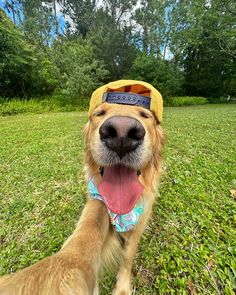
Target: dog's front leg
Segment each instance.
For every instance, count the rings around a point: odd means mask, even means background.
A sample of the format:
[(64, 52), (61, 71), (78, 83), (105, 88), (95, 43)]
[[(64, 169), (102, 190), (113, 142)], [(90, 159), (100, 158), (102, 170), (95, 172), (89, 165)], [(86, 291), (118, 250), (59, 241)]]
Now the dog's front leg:
[(148, 211), (147, 209), (146, 211), (139, 222), (132, 231), (128, 232), (124, 234), (125, 242), (123, 255), (124, 258), (120, 267), (120, 269), (117, 276), (117, 280), (115, 289), (113, 291), (113, 295), (131, 295), (132, 291), (131, 282), (131, 274), (133, 261), (137, 250), (138, 243), (145, 228), (147, 222), (150, 215), (151, 209), (151, 205)]
[(145, 210), (138, 223), (132, 231), (123, 234), (125, 239), (125, 243), (123, 253), (123, 259), (117, 277), (116, 287), (113, 291), (113, 295), (131, 295), (132, 291), (131, 282), (132, 277), (131, 276), (132, 266), (133, 262), (137, 249), (138, 244), (141, 237), (145, 229), (147, 223), (151, 215), (152, 209), (153, 204), (155, 195), (150, 194), (148, 199), (150, 200), (145, 204)]
[(132, 291), (131, 286), (131, 274), (133, 261), (137, 250), (138, 243), (143, 232), (145, 228), (145, 223), (143, 222), (138, 224), (132, 232), (128, 232), (125, 236), (125, 243), (123, 253), (124, 257), (118, 273), (117, 278), (116, 286), (113, 292), (113, 295), (131, 295)]

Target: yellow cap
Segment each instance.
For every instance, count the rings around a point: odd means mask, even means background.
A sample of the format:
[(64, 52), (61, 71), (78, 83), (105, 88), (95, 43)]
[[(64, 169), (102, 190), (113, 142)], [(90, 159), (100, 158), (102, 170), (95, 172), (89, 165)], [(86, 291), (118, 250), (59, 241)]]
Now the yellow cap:
[(162, 121), (163, 105), (163, 100), (161, 94), (150, 84), (142, 81), (132, 80), (119, 80), (117, 81), (111, 82), (107, 84), (100, 87), (94, 91), (91, 97), (89, 109), (88, 114), (91, 115), (95, 108), (103, 102), (103, 94), (110, 91), (125, 92), (129, 92), (138, 94), (150, 97), (151, 101), (150, 106), (150, 110), (153, 111), (156, 116), (157, 119), (160, 123)]

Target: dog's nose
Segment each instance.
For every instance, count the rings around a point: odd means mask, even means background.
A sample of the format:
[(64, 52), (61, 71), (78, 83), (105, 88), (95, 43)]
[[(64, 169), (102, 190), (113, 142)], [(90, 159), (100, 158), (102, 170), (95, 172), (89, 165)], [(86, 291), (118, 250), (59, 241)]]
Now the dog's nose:
[(132, 151), (136, 149), (142, 142), (145, 135), (145, 130), (141, 123), (137, 120), (133, 118), (127, 117), (118, 116), (114, 116), (106, 120), (101, 126), (99, 130), (100, 135), (100, 139), (104, 142), (109, 149), (115, 151), (119, 156), (121, 158), (127, 153)]

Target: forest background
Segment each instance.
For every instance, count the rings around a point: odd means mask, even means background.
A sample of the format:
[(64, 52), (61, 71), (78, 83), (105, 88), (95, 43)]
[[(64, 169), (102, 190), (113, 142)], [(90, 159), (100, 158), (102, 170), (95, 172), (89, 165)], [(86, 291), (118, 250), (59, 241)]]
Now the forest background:
[[(0, 102), (37, 100), (60, 109), (72, 110), (76, 107), (86, 108), (92, 91), (97, 87), (109, 81), (125, 78), (143, 80), (152, 84), (162, 93), (166, 105), (178, 104), (181, 100), (190, 100), (194, 103), (217, 102), (223, 102), (236, 95), (236, 10), (234, 1), (226, 0), (183, 0), (179, 1), (165, 0), (136, 1), (132, 0), (63, 0), (59, 1), (19, 0), (0, 1)], [(198, 97), (192, 100), (191, 96)]]

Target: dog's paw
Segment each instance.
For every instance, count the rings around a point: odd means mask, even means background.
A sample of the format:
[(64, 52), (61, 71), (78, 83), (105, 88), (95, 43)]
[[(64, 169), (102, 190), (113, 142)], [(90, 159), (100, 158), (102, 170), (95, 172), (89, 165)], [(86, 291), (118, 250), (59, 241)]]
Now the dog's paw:
[(132, 293), (128, 291), (124, 290), (120, 290), (122, 291), (113, 291), (112, 295), (131, 295)]
[(97, 283), (93, 291), (93, 295), (99, 295), (99, 288)]
[(112, 295), (132, 295), (132, 291), (130, 286), (126, 288), (123, 287), (125, 286), (118, 288), (116, 287), (113, 291)]
[(131, 295), (131, 292), (127, 292), (124, 290), (120, 292), (119, 290), (117, 294), (117, 292), (113, 293), (113, 295)]
[(125, 268), (121, 268), (120, 272), (118, 273), (117, 278), (116, 285), (113, 291), (112, 295), (131, 295), (133, 294), (131, 285), (132, 287), (131, 276), (130, 271)]

